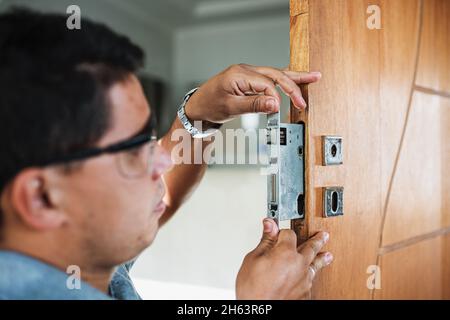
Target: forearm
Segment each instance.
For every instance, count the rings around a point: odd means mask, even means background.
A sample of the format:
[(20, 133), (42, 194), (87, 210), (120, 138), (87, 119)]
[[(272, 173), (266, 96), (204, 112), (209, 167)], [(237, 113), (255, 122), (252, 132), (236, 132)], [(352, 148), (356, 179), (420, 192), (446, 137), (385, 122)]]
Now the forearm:
[[(176, 118), (169, 131), (159, 142), (162, 147), (171, 155), (174, 148), (181, 143), (183, 143), (183, 152), (188, 152), (189, 155), (182, 158), (189, 160), (185, 162), (175, 164), (171, 170), (166, 173), (163, 177), (166, 187), (166, 194), (164, 200), (166, 204), (166, 210), (160, 220), (160, 226), (169, 220), (182, 204), (189, 198), (200, 182), (203, 177), (207, 167), (206, 161), (203, 157), (203, 149), (211, 142), (205, 140), (192, 138), (185, 130), (178, 118)], [(175, 134), (178, 131), (184, 133), (182, 142), (178, 139), (179, 135)]]

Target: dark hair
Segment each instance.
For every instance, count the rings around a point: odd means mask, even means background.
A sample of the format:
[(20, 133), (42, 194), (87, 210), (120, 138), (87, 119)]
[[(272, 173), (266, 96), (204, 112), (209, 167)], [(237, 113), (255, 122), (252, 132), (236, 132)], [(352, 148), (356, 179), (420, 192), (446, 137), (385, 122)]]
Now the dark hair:
[(93, 145), (101, 138), (110, 126), (110, 110), (106, 96), (106, 92), (111, 85), (122, 80), (143, 65), (144, 53), (126, 37), (116, 34), (104, 25), (82, 19), (81, 30), (69, 30), (66, 26), (67, 16), (56, 14), (46, 14), (19, 8), (15, 8), (0, 15), (0, 193), (8, 183), (23, 169), (32, 166), (37, 166), (48, 161)]

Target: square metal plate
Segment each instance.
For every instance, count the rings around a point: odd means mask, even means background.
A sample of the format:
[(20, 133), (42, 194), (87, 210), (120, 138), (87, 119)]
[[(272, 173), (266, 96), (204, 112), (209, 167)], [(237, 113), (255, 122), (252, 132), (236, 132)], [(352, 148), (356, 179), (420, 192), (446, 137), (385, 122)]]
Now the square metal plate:
[(343, 197), (344, 187), (328, 187), (324, 189), (324, 193), (323, 197), (324, 203), (324, 217), (330, 217), (339, 216), (344, 214), (343, 209), (344, 205), (343, 201)]
[(343, 141), (342, 137), (338, 136), (323, 136), (323, 165), (327, 166), (332, 165), (338, 165), (343, 164)]

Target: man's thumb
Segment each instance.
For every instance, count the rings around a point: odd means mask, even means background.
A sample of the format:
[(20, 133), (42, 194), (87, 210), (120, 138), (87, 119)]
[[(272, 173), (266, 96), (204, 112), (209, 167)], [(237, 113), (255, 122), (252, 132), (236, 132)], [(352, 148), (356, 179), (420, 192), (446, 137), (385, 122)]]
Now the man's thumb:
[(270, 96), (262, 95), (253, 95), (251, 96), (240, 97), (238, 112), (242, 114), (247, 113), (276, 113), (279, 109), (279, 104), (276, 98)]
[(268, 250), (274, 246), (277, 241), (278, 237), (279, 230), (278, 226), (274, 220), (272, 219), (268, 219), (268, 218), (263, 220), (263, 227), (264, 225), (263, 235), (261, 240), (257, 248), (255, 249), (260, 253), (262, 253)]

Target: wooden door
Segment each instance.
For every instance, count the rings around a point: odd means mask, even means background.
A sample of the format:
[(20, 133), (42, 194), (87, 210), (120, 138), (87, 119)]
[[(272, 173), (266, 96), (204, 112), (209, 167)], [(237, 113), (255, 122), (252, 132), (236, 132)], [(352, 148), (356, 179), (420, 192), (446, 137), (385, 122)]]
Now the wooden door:
[[(322, 71), (323, 77), (320, 83), (303, 88), (309, 106), (306, 112), (291, 111), (291, 122), (303, 121), (306, 125), (306, 218), (291, 223), (300, 241), (319, 230), (327, 230), (331, 235), (331, 242), (325, 247), (335, 255), (334, 264), (317, 276), (313, 288), (313, 299), (357, 299), (450, 298), (450, 0), (291, 0), (291, 69), (299, 71)], [(322, 136), (342, 135), (344, 145), (343, 164), (336, 166), (322, 166)], [(323, 187), (344, 186), (344, 216), (323, 218)], [(371, 5), (376, 5), (381, 14), (381, 29), (370, 29), (366, 22), (371, 16)], [(377, 289), (367, 285), (370, 275), (379, 276), (381, 288)]]

